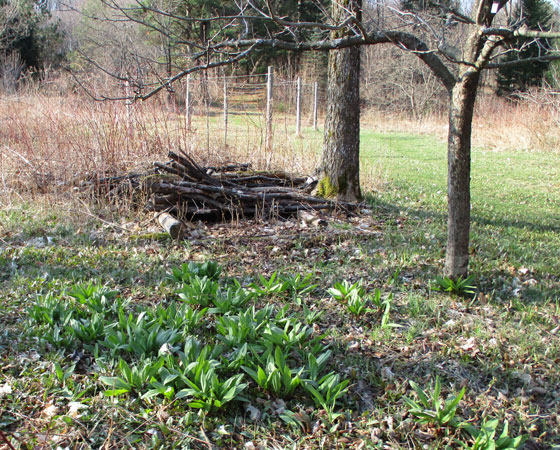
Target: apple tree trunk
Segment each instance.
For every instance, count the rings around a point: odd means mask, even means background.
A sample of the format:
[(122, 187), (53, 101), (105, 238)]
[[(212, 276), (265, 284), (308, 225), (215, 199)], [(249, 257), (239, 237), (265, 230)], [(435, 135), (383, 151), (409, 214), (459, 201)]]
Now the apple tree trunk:
[[(360, 110), (360, 46), (329, 51), (328, 70), (327, 107), (325, 125), (323, 151), (319, 174), (318, 194), (346, 201), (355, 201), (361, 199), (361, 193), (359, 180)], [(359, 17), (361, 12), (361, 0), (345, 0), (333, 3), (333, 17), (341, 22), (350, 10)], [(335, 39), (344, 35), (339, 31), (333, 31), (330, 36)]]

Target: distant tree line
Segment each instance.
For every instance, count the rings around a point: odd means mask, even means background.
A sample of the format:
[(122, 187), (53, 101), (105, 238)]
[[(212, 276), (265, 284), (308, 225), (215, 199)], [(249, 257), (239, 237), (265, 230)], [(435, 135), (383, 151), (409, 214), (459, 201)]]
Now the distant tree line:
[(45, 5), (40, 5), (32, 0), (0, 0), (0, 76), (4, 85), (16, 82), (21, 77), (23, 73), (27, 71), (39, 76), (46, 65), (57, 63), (62, 56), (58, 51), (63, 36), (59, 31), (56, 23), (50, 20), (50, 14)]
[[(66, 16), (51, 17), (50, 3), (32, 0), (0, 0), (0, 77), (15, 82), (26, 72), (40, 76), (45, 66), (57, 67), (62, 61), (69, 62), (75, 61), (75, 50), (82, 50), (90, 56), (97, 47), (106, 58), (108, 48), (112, 56), (112, 65), (122, 71), (132, 63), (137, 71), (142, 72), (140, 61), (125, 61), (124, 52), (115, 51), (115, 47), (132, 45), (121, 41), (115, 33), (107, 32), (108, 24), (98, 20), (99, 16), (109, 18), (102, 3), (97, 1), (69, 2), (70, 7), (79, 4), (84, 15), (70, 29), (64, 22)], [(233, 16), (239, 13), (239, 2), (214, 0), (146, 0), (144, 11), (131, 10), (130, 18), (139, 22), (136, 46), (143, 47), (147, 58), (163, 66), (167, 75), (184, 66), (184, 54), (193, 50), (193, 44), (201, 49), (213, 35), (225, 31), (218, 28), (224, 25), (209, 18)], [(368, 67), (367, 53), (363, 52), (363, 65), (368, 68), (362, 75), (362, 79), (381, 88), (385, 95), (370, 98), (371, 105), (386, 109), (406, 110), (418, 118), (429, 113), (446, 99), (434, 82), (428, 70), (411, 58), (395, 53), (395, 49), (387, 48), (381, 51), (374, 50), (376, 61)], [(327, 52), (308, 53), (263, 47), (238, 62), (235, 71), (249, 73), (264, 73), (271, 63), (290, 75), (305, 71), (313, 75), (325, 86), (326, 80)], [(535, 61), (520, 65), (500, 68), (497, 72), (495, 86), (498, 95), (507, 96), (540, 85), (546, 80), (550, 65), (550, 61)], [(519, 0), (510, 6), (511, 10), (507, 16), (507, 26), (525, 26), (531, 29), (550, 30), (557, 22), (557, 14), (547, 0)], [(270, 0), (270, 4), (280, 17), (289, 17), (300, 22), (318, 23), (326, 18), (330, 7), (330, 0)], [(519, 37), (503, 51), (502, 61), (513, 61), (522, 58), (533, 58), (546, 55), (554, 46), (550, 39)], [(431, 15), (443, 23), (450, 20), (442, 5), (448, 8), (460, 8), (455, 0), (400, 0), (400, 10)], [(274, 22), (247, 20), (245, 34), (251, 36), (285, 32)], [(321, 38), (321, 31), (310, 27), (295, 29), (291, 38), (296, 42)], [(184, 21), (184, 17), (209, 17), (208, 23)], [(171, 13), (162, 20), (161, 10)], [(368, 91), (362, 90), (362, 97), (369, 99)], [(364, 10), (376, 8), (366, 2)], [(66, 2), (57, 2), (56, 7), (64, 6)], [(158, 30), (167, 29), (167, 37)], [(63, 41), (72, 41), (72, 45), (63, 45)], [(399, 70), (390, 70), (393, 63)], [(183, 51), (182, 47), (192, 47)]]

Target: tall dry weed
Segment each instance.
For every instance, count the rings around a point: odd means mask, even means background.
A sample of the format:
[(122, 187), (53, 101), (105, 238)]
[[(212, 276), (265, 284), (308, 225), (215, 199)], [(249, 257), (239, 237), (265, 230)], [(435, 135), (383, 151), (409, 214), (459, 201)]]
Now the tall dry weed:
[[(519, 95), (513, 99), (506, 99), (484, 92), (477, 100), (473, 122), (472, 140), (473, 146), (494, 151), (534, 151), (560, 153), (560, 137), (557, 130), (560, 125), (560, 95), (549, 89), (535, 89)], [(407, 112), (389, 114), (381, 111), (369, 110), (362, 116), (362, 126), (380, 132), (391, 132), (428, 134), (446, 140), (448, 131), (447, 113), (443, 111), (416, 120)]]
[[(71, 83), (56, 84), (51, 79), (46, 90), (30, 84), (26, 89), (0, 97), (0, 193), (11, 195), (15, 193), (50, 193), (65, 192), (85, 180), (144, 169), (156, 161), (166, 161), (168, 151), (186, 150), (201, 164), (215, 164), (235, 162), (251, 162), (256, 169), (279, 169), (300, 174), (311, 174), (318, 167), (323, 133), (306, 128), (303, 138), (294, 136), (294, 116), (276, 112), (273, 126), (274, 134), (272, 149), (265, 149), (265, 122), (262, 114), (231, 114), (226, 134), (221, 110), (215, 107), (208, 116), (200, 115), (193, 117), (192, 127), (187, 129), (183, 105), (166, 97), (130, 105), (120, 102), (97, 102), (77, 91), (67, 88)], [(560, 151), (560, 138), (556, 135), (560, 117), (560, 98), (550, 90), (534, 90), (512, 102), (484, 93), (477, 101), (473, 132), (473, 145), (491, 150)], [(362, 128), (382, 132), (397, 132), (429, 134), (445, 140), (447, 133), (447, 117), (445, 111), (415, 120), (408, 113), (393, 114), (371, 110), (362, 114)]]
[[(186, 150), (201, 164), (216, 164), (234, 162), (250, 162), (258, 169), (280, 169), (307, 174), (315, 167), (318, 147), (310, 146), (309, 142), (293, 136), (292, 124), (277, 118), (274, 125), (275, 140), (272, 150), (264, 149), (264, 119), (258, 115), (232, 118), (226, 141), (219, 111), (207, 120), (203, 117), (194, 118), (191, 129), (187, 129), (184, 113), (176, 104), (170, 104), (165, 98), (129, 105), (123, 102), (97, 102), (78, 92), (70, 92), (63, 96), (55, 91), (42, 91), (32, 88), (0, 98), (0, 189), (6, 194), (16, 192), (37, 193), (52, 193), (63, 192), (87, 179), (110, 176), (138, 170), (144, 170), (155, 161), (166, 161), (168, 151)], [(316, 134), (313, 141), (320, 145), (320, 135)]]
[(128, 117), (124, 105), (113, 103), (95, 103), (77, 95), (55, 97), (38, 94), (29, 95), (4, 96), (0, 101), (0, 127), (2, 173), (5, 181), (22, 189), (41, 192), (62, 187), (88, 177), (109, 175), (126, 169), (157, 152), (157, 145), (151, 145), (154, 135), (138, 136), (138, 131)]
[(560, 151), (560, 140), (557, 133), (560, 117), (560, 101), (553, 94), (545, 89), (536, 89), (524, 94), (520, 94), (514, 99), (510, 100), (487, 94), (480, 97), (476, 107), (475, 120), (473, 131), (473, 143), (477, 146), (492, 150), (525, 151), (535, 151), (556, 153)]

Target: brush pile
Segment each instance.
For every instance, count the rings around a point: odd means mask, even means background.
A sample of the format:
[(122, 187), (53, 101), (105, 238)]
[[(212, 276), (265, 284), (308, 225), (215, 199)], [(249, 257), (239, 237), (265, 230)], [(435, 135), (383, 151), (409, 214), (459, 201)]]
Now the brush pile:
[(280, 172), (251, 172), (249, 164), (235, 164), (218, 167), (200, 167), (187, 153), (177, 154), (169, 151), (170, 161), (164, 164), (156, 162), (154, 170), (146, 174), (135, 174), (103, 180), (105, 191), (122, 195), (124, 182), (128, 189), (139, 190), (147, 196), (146, 208), (152, 211), (169, 213), (181, 220), (196, 220), (211, 221), (253, 217), (269, 218), (275, 216), (285, 217), (304, 211), (334, 210), (336, 208), (344, 210), (351, 210), (355, 205), (333, 201), (310, 195), (317, 183), (317, 179), (312, 177), (299, 177)]

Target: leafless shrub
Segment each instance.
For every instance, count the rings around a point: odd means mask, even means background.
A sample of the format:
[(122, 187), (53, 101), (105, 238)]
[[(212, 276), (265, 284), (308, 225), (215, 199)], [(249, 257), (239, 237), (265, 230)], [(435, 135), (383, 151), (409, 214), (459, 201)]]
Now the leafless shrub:
[(523, 122), (530, 135), (531, 139), (531, 147), (536, 149), (552, 151), (560, 151), (560, 138), (557, 133), (558, 127), (560, 124), (560, 91), (553, 89), (550, 85), (546, 85), (541, 88), (533, 88), (525, 92), (516, 94), (517, 96), (527, 109), (530, 115), (529, 120)]
[(6, 93), (12, 93), (16, 91), (18, 83), (24, 69), (24, 65), (18, 52), (14, 51), (13, 52), (1, 55), (0, 56), (0, 91)]
[(367, 107), (390, 113), (407, 113), (416, 120), (422, 120), (428, 116), (445, 111), (447, 104), (447, 95), (445, 89), (428, 68), (416, 56), (407, 54), (392, 46), (371, 46), (363, 50), (364, 63), (362, 93)]
[[(232, 98), (232, 122), (227, 141), (224, 140), (221, 105), (212, 108), (208, 122), (204, 114), (194, 117), (192, 129), (187, 129), (184, 106), (170, 105), (165, 97), (154, 97), (148, 102), (129, 104), (122, 102), (96, 102), (75, 87), (69, 79), (62, 78), (57, 82), (49, 80), (46, 88), (38, 89), (30, 83), (15, 94), (0, 98), (0, 165), (2, 190), (25, 192), (66, 192), (89, 178), (108, 176), (145, 168), (155, 161), (166, 161), (168, 151), (186, 150), (202, 163), (252, 162), (255, 168), (278, 168), (304, 174), (313, 172), (321, 142), (320, 134), (314, 133), (311, 142), (294, 136), (292, 116), (288, 126), (282, 123), (279, 115), (276, 122), (274, 152), (266, 152), (262, 144), (265, 128), (263, 115), (256, 112), (249, 114), (243, 109), (235, 110), (235, 102)], [(223, 94), (223, 81), (214, 80), (216, 95), (220, 99)], [(177, 97), (184, 97), (184, 87), (177, 86)], [(102, 83), (102, 79), (92, 80), (91, 86)], [(61, 92), (62, 88), (55, 86), (67, 86), (66, 92)], [(237, 99), (241, 108), (244, 98)]]
[(560, 139), (557, 132), (560, 121), (560, 97), (558, 92), (548, 86), (540, 88), (535, 88), (523, 93), (518, 93), (510, 99), (495, 96), (491, 91), (480, 96), (476, 106), (473, 140), (475, 145), (494, 150), (510, 150), (560, 152)]

